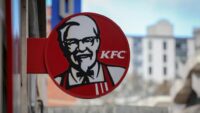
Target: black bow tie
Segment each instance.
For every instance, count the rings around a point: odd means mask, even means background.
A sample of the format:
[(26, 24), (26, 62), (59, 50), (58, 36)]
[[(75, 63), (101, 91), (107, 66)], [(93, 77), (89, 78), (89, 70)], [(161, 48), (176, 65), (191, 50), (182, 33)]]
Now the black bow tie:
[(94, 71), (93, 70), (89, 70), (86, 72), (82, 71), (77, 73), (77, 77), (80, 79), (84, 78), (83, 79), (82, 84), (86, 84), (90, 83), (89, 78), (93, 78), (94, 80)]

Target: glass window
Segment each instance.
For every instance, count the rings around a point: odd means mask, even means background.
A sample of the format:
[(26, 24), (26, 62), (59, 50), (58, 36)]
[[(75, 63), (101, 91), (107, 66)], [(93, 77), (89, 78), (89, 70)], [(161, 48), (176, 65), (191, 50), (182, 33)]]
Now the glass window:
[(152, 41), (150, 39), (148, 45), (149, 50), (153, 49), (152, 48)]
[(163, 62), (167, 62), (167, 55), (165, 53), (163, 56)]
[(152, 55), (150, 53), (148, 57), (149, 62), (152, 62)]
[(152, 73), (152, 67), (149, 67), (149, 75), (153, 74)]
[(163, 71), (164, 76), (168, 75), (167, 74), (167, 68), (165, 67), (164, 66)]
[(166, 50), (167, 48), (167, 44), (165, 40), (163, 43), (163, 49)]

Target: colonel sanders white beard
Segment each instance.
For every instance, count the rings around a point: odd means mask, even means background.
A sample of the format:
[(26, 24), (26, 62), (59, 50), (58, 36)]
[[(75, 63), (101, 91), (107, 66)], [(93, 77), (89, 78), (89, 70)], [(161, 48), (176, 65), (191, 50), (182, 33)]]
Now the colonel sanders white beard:
[(75, 57), (71, 56), (72, 61), (77, 65), (84, 71), (86, 72), (89, 68), (93, 68), (91, 66), (95, 63), (96, 59), (96, 56), (94, 55), (91, 57), (83, 58), (79, 59), (79, 61), (74, 59), (74, 58)]
[(90, 69), (93, 63), (94, 63), (96, 58), (92, 57), (93, 58), (86, 58), (82, 59), (82, 62), (80, 64), (81, 69), (86, 72), (88, 69), (89, 67)]

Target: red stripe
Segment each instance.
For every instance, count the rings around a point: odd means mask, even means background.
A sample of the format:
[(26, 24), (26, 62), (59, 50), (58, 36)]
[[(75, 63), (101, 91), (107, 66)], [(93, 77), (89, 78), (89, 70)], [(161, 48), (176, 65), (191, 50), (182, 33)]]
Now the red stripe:
[(12, 77), (13, 73), (13, 59), (12, 61), (13, 52), (12, 45), (13, 45), (12, 41), (13, 43), (12, 36), (12, 32), (11, 15), (11, 0), (5, 0), (6, 6), (6, 18), (5, 16), (6, 24), (6, 36), (7, 44), (6, 57), (7, 55), (6, 60), (6, 84), (7, 88), (6, 86), (7, 95), (6, 100), (7, 104), (6, 102), (6, 107), (7, 113), (13, 113), (13, 75)]

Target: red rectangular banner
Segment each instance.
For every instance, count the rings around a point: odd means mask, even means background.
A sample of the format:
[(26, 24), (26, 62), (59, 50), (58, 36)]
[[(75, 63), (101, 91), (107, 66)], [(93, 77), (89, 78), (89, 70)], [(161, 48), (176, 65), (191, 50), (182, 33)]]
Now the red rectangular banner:
[(47, 38), (28, 38), (27, 41), (27, 73), (31, 74), (32, 73), (37, 74), (35, 73), (40, 74), (46, 74), (47, 72), (45, 65), (45, 59), (44, 61), (45, 57), (44, 58), (45, 51), (45, 47), (47, 40)]

